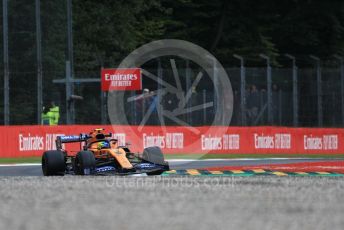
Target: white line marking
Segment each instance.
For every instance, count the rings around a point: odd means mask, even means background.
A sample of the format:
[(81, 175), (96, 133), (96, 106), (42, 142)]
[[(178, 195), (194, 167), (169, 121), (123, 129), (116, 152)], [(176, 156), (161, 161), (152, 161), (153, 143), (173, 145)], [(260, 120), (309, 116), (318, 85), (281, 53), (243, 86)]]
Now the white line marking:
[(233, 158), (229, 159), (227, 158), (225, 159), (219, 158), (217, 159), (167, 159), (168, 162), (187, 162), (204, 161), (241, 161), (258, 161), (275, 160), (310, 160), (314, 158)]

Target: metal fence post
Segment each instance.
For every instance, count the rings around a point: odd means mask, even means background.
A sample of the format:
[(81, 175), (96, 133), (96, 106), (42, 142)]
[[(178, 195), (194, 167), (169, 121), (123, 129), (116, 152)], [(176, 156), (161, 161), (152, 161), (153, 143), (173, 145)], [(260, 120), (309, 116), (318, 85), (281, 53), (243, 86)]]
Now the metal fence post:
[(101, 104), (101, 124), (105, 124), (106, 122), (106, 114), (105, 116), (106, 112), (105, 113), (106, 108), (105, 110), (106, 104), (105, 106), (106, 93), (102, 91), (101, 92), (100, 96)]
[(10, 121), (10, 115), (9, 94), (9, 65), (8, 44), (8, 0), (3, 0), (3, 47), (4, 75), (4, 125), (9, 125)]
[[(72, 10), (72, 0), (67, 0), (67, 40), (68, 50), (67, 54), (68, 60), (68, 73), (66, 78), (66, 90), (68, 84), (69, 92), (69, 96), (73, 94), (74, 90), (74, 83), (72, 83), (73, 73), (73, 35), (72, 37), (73, 32), (72, 23), (73, 23)], [(69, 124), (74, 123), (75, 121), (75, 111), (74, 102), (70, 101), (68, 105), (69, 107), (69, 122), (71, 122), (66, 124)], [(71, 99), (68, 96), (67, 100)], [(67, 78), (68, 78), (70, 79), (68, 81)], [(68, 116), (68, 111), (67, 114)]]
[(240, 82), (241, 80), (240, 89), (240, 99), (241, 121), (241, 125), (245, 126), (247, 125), (246, 116), (246, 70), (244, 65), (244, 61), (243, 57), (236, 54), (233, 55), (233, 56), (238, 59), (240, 60)]
[[(130, 107), (131, 111), (130, 116), (131, 123), (132, 125), (136, 125), (139, 124), (138, 118), (138, 114), (137, 114), (138, 112), (136, 108), (137, 108), (136, 103), (136, 101), (133, 101), (131, 104), (131, 109)], [(135, 91), (131, 91), (130, 93), (130, 97), (132, 98), (136, 97), (136, 95)]]
[(67, 124), (71, 124), (72, 122), (72, 117), (71, 113), (72, 113), (71, 109), (72, 103), (73, 103), (71, 98), (72, 92), (71, 84), (72, 86), (71, 79), (71, 69), (70, 62), (68, 61), (66, 61), (66, 80), (65, 84), (66, 98), (66, 122)]
[(296, 62), (296, 58), (293, 56), (289, 54), (286, 54), (285, 56), (292, 60), (292, 69), (293, 89), (293, 126), (296, 127), (298, 126), (298, 79)]
[[(219, 92), (218, 85), (219, 82), (217, 78), (217, 61), (215, 57), (207, 55), (206, 58), (210, 59), (212, 61), (213, 73), (212, 71), (213, 77), (213, 86), (214, 84), (213, 91), (213, 116), (215, 116), (218, 106), (217, 101), (218, 103), (218, 96)], [(221, 120), (217, 125), (221, 125), (223, 121), (222, 122), (222, 117)], [(219, 108), (222, 110), (220, 110), (221, 114), (223, 112), (223, 108)]]
[[(186, 73), (185, 72), (186, 76), (186, 80), (185, 78), (186, 82), (185, 82), (186, 84), (186, 89), (188, 90), (190, 89), (192, 84), (191, 83), (191, 74), (190, 63), (188, 59), (186, 59), (186, 71), (185, 69)], [(191, 106), (190, 99), (185, 106), (187, 106), (187, 112), (186, 117), (187, 123), (191, 125), (192, 120), (191, 116), (191, 112), (190, 108)]]
[[(282, 106), (283, 108), (282, 103), (282, 91), (280, 88), (278, 91), (278, 102), (279, 100), (278, 105), (278, 124), (281, 125), (282, 125)], [(275, 114), (275, 111), (274, 112)]]
[(315, 61), (316, 70), (317, 82), (317, 104), (318, 122), (318, 126), (321, 127), (323, 126), (323, 117), (322, 98), (322, 84), (321, 73), (320, 58), (313, 55), (310, 55), (310, 58)]
[(341, 60), (340, 75), (341, 73), (341, 103), (342, 119), (342, 124), (344, 127), (344, 66), (343, 57)]
[(270, 57), (266, 56), (268, 55), (260, 54), (259, 56), (264, 59), (266, 60), (267, 64), (267, 103), (268, 119), (268, 123), (270, 126), (273, 122), (272, 104), (272, 91), (271, 87), (272, 81), (271, 76), (271, 72)]
[(42, 84), (43, 86), (42, 79), (42, 56), (41, 35), (41, 24), (40, 13), (41, 15), (40, 8), (40, 0), (35, 0), (35, 4), (36, 22), (36, 39), (37, 59), (37, 124), (41, 124), (41, 118), (43, 107)]
[(340, 64), (340, 78), (341, 86), (340, 84), (341, 94), (341, 114), (342, 126), (344, 126), (344, 66), (343, 57), (342, 57), (338, 55), (334, 55), (335, 58), (338, 59), (338, 60)]
[(162, 82), (163, 72), (161, 60), (162, 59), (158, 58), (158, 68), (157, 72), (158, 82), (158, 91), (157, 96), (156, 107), (158, 115), (158, 120), (159, 118), (160, 124), (161, 126), (165, 126), (165, 122), (164, 118), (162, 105), (160, 103), (162, 99), (162, 95), (163, 96), (161, 91), (162, 87)]
[(72, 75), (73, 73), (73, 36), (73, 28), (72, 23), (73, 25), (72, 8), (72, 0), (67, 0), (67, 33), (68, 51), (67, 55), (69, 62), (70, 60), (71, 71), (72, 69)]
[(203, 124), (208, 124), (206, 123), (207, 121), (206, 108), (205, 104), (206, 106), (206, 100), (207, 102), (206, 95), (206, 91), (204, 88), (202, 91), (203, 108)]

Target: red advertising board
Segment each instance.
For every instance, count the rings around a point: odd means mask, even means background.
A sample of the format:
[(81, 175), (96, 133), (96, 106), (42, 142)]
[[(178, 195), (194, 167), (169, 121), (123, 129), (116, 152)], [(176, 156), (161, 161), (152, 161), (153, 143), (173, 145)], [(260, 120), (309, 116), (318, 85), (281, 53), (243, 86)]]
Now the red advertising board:
[(125, 68), (127, 69), (122, 68), (124, 69), (102, 69), (101, 72), (101, 87), (102, 91), (132, 91), (141, 90), (142, 88), (142, 82), (141, 69), (139, 68)]
[[(104, 126), (94, 125), (63, 125), (59, 126), (0, 126), (0, 157), (16, 157), (41, 156), (44, 151), (56, 149), (55, 142), (56, 136), (87, 133), (96, 128), (103, 127), (107, 131), (112, 133), (114, 138), (119, 139), (120, 145), (124, 145), (128, 142), (131, 142), (130, 149), (134, 152), (142, 152), (143, 149), (150, 146), (159, 146), (165, 154), (185, 153), (192, 154), (264, 154), (268, 153), (279, 154), (344, 154), (344, 129), (334, 128), (297, 128), (275, 127), (213, 127), (206, 126), (189, 128), (191, 127), (171, 126), (164, 127), (156, 126), (147, 126), (143, 127), (133, 126), (108, 125)], [(72, 154), (76, 154), (80, 147), (78, 143), (73, 143), (64, 145)]]

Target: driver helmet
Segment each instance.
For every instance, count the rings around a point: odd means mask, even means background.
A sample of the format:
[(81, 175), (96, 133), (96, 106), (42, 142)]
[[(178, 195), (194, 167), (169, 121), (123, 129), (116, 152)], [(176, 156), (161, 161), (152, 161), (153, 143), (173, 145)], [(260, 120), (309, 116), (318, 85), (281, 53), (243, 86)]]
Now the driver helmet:
[(97, 148), (98, 146), (98, 149), (110, 148), (110, 145), (108, 141), (101, 141), (99, 142)]

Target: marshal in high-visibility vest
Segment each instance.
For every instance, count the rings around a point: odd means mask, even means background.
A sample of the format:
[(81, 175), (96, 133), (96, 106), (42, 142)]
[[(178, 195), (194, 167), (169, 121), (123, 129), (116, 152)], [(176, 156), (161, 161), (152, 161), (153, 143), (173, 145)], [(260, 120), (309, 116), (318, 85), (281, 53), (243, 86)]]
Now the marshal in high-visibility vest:
[(48, 106), (43, 109), (42, 118), (42, 125), (58, 125), (60, 115), (59, 112), (59, 107), (54, 104), (54, 102), (52, 102), (50, 106)]
[(56, 106), (54, 106), (50, 109), (50, 113), (52, 113), (53, 117), (52, 123), (49, 125), (58, 125), (60, 115), (59, 112), (59, 107), (55, 105)]

